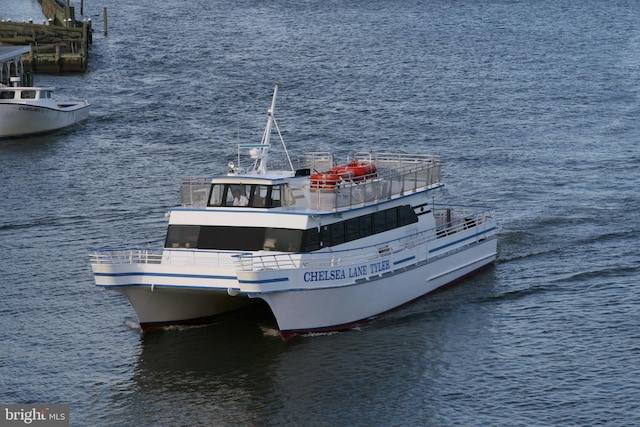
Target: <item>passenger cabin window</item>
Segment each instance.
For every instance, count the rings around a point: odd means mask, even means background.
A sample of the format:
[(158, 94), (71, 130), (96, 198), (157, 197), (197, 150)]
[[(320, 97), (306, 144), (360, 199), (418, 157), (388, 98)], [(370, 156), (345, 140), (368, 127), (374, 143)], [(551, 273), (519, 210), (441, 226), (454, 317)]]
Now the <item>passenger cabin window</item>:
[(386, 225), (386, 215), (385, 211), (380, 211), (375, 213), (374, 213), (372, 218), (373, 220), (373, 234), (375, 234), (383, 232), (387, 230)]
[(283, 205), (283, 197), (286, 185), (237, 184), (213, 184), (208, 202), (208, 206), (213, 207), (239, 207), (270, 208), (279, 207)]
[(179, 226), (171, 226), (170, 225), (165, 244), (165, 248), (198, 248), (198, 239), (200, 232), (200, 226), (181, 225)]
[(268, 250), (287, 252), (298, 252), (300, 251), (302, 235), (305, 230), (297, 230), (273, 228), (267, 228), (265, 231), (265, 236), (263, 249)]
[[(214, 250), (254, 251), (260, 250), (284, 252), (310, 252), (363, 238), (395, 228), (417, 222), (418, 218), (412, 206), (406, 205), (337, 222), (320, 227), (303, 230), (279, 228), (255, 227), (207, 226), (183, 225), (170, 225), (168, 231), (165, 243), (165, 248), (207, 249)], [(225, 188), (218, 193), (228, 193), (232, 188)]]
[(31, 90), (25, 90), (21, 92), (21, 98), (24, 99), (35, 99), (36, 97), (36, 92)]
[(13, 91), (0, 91), (0, 99), (14, 99), (15, 95), (15, 92)]
[(290, 252), (299, 252), (305, 230), (297, 230), (259, 227), (200, 226), (184, 225), (170, 225), (165, 243), (165, 248), (175, 248), (198, 249), (255, 251), (260, 250)]

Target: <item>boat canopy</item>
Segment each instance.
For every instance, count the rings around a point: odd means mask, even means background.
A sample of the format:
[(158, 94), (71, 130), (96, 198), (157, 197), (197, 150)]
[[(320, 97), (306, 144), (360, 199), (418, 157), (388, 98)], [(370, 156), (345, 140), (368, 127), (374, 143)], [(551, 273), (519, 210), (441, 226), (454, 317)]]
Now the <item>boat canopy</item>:
[(0, 46), (0, 85), (9, 86), (11, 77), (20, 77), (22, 80), (25, 73), (24, 66), (22, 59), (22, 55), (30, 52), (30, 46)]

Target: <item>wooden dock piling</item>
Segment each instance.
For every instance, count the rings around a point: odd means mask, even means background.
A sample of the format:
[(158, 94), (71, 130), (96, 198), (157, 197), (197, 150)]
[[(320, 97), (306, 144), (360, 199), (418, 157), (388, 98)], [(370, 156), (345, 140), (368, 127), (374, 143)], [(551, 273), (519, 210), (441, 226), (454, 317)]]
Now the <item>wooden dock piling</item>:
[(108, 36), (108, 32), (107, 17), (107, 7), (104, 7), (103, 10), (103, 17), (104, 35), (105, 37)]

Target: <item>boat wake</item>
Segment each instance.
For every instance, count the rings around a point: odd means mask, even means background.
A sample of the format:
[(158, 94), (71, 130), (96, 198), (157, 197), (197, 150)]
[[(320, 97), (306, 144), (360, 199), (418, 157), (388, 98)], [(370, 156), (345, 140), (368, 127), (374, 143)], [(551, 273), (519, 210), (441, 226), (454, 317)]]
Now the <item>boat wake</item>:
[(335, 331), (315, 332), (299, 335), (302, 337), (307, 338), (325, 336), (330, 336), (338, 334), (352, 331), (357, 330), (361, 330), (357, 327), (355, 327), (350, 329), (341, 331)]
[(497, 301), (507, 301), (516, 300), (530, 296), (545, 293), (565, 290), (560, 286), (544, 284), (541, 284), (525, 288), (505, 291), (491, 296), (485, 297), (478, 300), (479, 303), (487, 302), (494, 303)]
[(631, 277), (636, 278), (640, 272), (640, 263), (639, 265), (626, 267), (627, 268), (610, 267), (593, 270), (577, 272), (567, 277), (559, 279), (555, 279), (554, 282), (561, 282), (565, 283), (570, 282), (582, 282), (596, 278), (610, 278)]
[(270, 326), (260, 326), (260, 330), (262, 331), (263, 336), (268, 337), (280, 337), (280, 332), (277, 328)]
[(139, 331), (141, 332), (142, 330), (138, 322), (134, 319), (128, 318), (129, 319), (125, 319), (125, 325), (130, 328), (130, 329)]

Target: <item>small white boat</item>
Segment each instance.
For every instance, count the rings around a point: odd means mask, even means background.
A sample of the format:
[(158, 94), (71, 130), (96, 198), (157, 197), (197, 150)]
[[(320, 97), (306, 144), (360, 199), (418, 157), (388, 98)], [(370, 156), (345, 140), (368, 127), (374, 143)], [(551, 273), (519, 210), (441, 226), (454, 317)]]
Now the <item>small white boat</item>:
[[(168, 210), (168, 230), (163, 246), (91, 250), (90, 259), (97, 286), (120, 292), (129, 300), (143, 330), (166, 325), (200, 323), (256, 302), (266, 304), (271, 311), (284, 338), (303, 333), (349, 329), (471, 274), (495, 262), (497, 248), (496, 227), (492, 210), (488, 208), (443, 206), (433, 202), (440, 183), (441, 158), (437, 155), (388, 153), (356, 153), (341, 166), (336, 166), (330, 153), (314, 152), (291, 158), (282, 140), (281, 168), (276, 169), (270, 142), (273, 124), (279, 130), (274, 118), (276, 85), (262, 142), (238, 146), (238, 164), (230, 163), (226, 174), (209, 177), (184, 179), (181, 185), (182, 206)], [(248, 151), (252, 164), (246, 168), (239, 165), (243, 151)]]
[(0, 85), (0, 138), (6, 138), (21, 137), (49, 133), (78, 123), (87, 119), (89, 115), (90, 105), (87, 101), (55, 101), (52, 97), (53, 88), (47, 87), (38, 87), (20, 86), (20, 77), (12, 77), (10, 86)]

